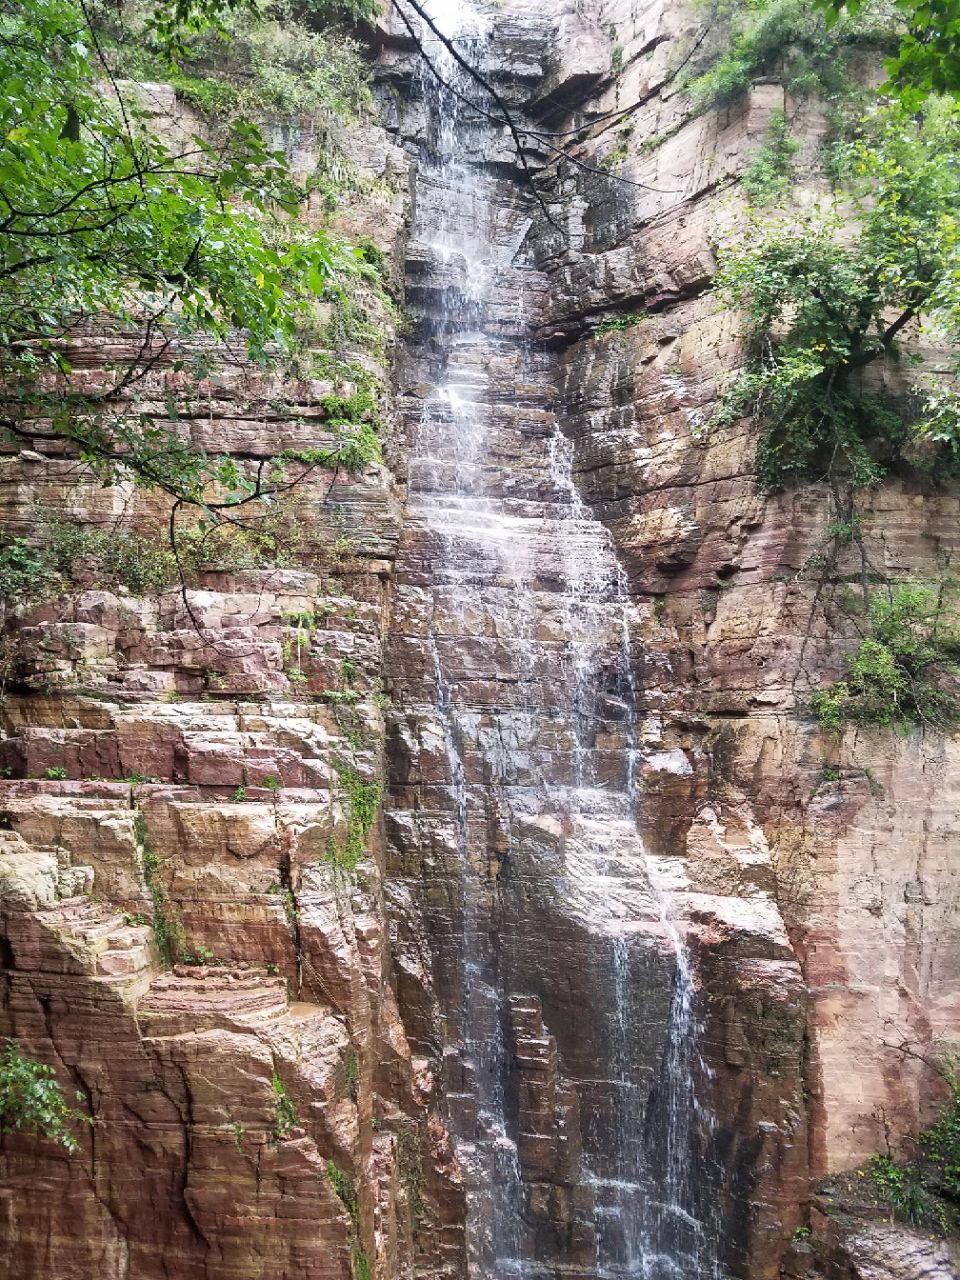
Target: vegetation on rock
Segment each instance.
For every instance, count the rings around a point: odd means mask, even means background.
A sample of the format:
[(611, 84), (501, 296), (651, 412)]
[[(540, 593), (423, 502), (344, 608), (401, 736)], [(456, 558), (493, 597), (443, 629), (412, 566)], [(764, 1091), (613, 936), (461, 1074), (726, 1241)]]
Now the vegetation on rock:
[(349, 872), (354, 871), (365, 854), (367, 840), (373, 828), (382, 796), (382, 784), (379, 780), (367, 781), (353, 765), (339, 761), (335, 763), (340, 784), (346, 793), (348, 808), (348, 828), (343, 848), (339, 850), (331, 848), (330, 856), (335, 865)]
[(275, 1115), (273, 1135), (275, 1143), (279, 1144), (290, 1137), (294, 1129), (299, 1123), (299, 1116), (294, 1103), (290, 1098), (282, 1081), (278, 1074), (274, 1072), (272, 1078), (272, 1086), (275, 1102)]
[(915, 1226), (938, 1235), (955, 1232), (960, 1226), (960, 1061), (951, 1057), (940, 1068), (950, 1090), (950, 1098), (939, 1119), (920, 1134), (916, 1159), (907, 1161), (897, 1160), (889, 1153), (881, 1153), (871, 1158), (861, 1173), (864, 1183), (858, 1190), (872, 1196), (875, 1202), (888, 1208), (892, 1215), (901, 1217)]
[(772, 116), (766, 139), (742, 179), (741, 185), (751, 204), (756, 208), (766, 206), (783, 197), (789, 188), (793, 167), (793, 159), (799, 149), (799, 143), (792, 137), (785, 111), (779, 110)]
[(823, 730), (838, 734), (848, 722), (906, 729), (915, 726), (947, 728), (960, 721), (960, 668), (960, 634), (944, 620), (943, 592), (910, 583), (876, 593), (870, 597), (864, 637), (849, 663), (845, 677), (813, 696), (812, 704)]
[[(905, 103), (916, 107), (929, 93), (951, 93), (960, 96), (960, 4), (955, 0), (894, 0), (895, 11), (902, 24), (902, 32), (895, 55), (888, 60), (887, 67), (890, 79), (886, 88), (898, 94)], [(866, 6), (863, 0), (818, 0), (816, 5), (833, 24), (845, 16), (857, 17)]]
[(713, 35), (709, 64), (690, 85), (696, 108), (728, 101), (749, 90), (754, 81), (763, 76), (776, 76), (796, 98), (814, 94), (833, 102), (858, 94), (848, 70), (851, 57), (858, 51), (894, 50), (899, 17), (891, 0), (866, 0), (831, 26), (818, 8), (799, 0), (716, 0), (710, 6), (707, 28)]
[[(947, 343), (953, 352), (960, 348), (960, 225), (956, 213), (960, 192), (960, 107), (934, 98), (914, 117), (893, 106), (880, 109), (864, 122), (859, 136), (838, 148), (847, 187), (835, 199), (810, 210), (772, 217), (754, 215), (740, 238), (720, 251), (719, 298), (743, 314), (747, 365), (724, 395), (715, 421), (728, 424), (748, 414), (762, 426), (756, 462), (761, 485), (769, 490), (800, 481), (831, 480), (859, 487), (875, 483), (893, 467), (933, 471), (940, 477), (960, 474), (960, 397), (954, 389), (954, 362), (935, 374), (923, 367), (909, 377), (906, 367), (922, 365), (920, 356), (906, 357), (898, 344), (905, 332), (922, 324), (926, 337)], [(883, 363), (893, 389), (870, 375), (870, 366)]]
[(134, 836), (140, 853), (144, 882), (152, 903), (152, 926), (155, 940), (163, 963), (169, 969), (186, 955), (186, 937), (182, 922), (176, 911), (171, 905), (165, 888), (160, 879), (160, 857), (153, 848), (145, 816), (141, 810), (137, 808), (134, 819)]
[(333, 5), (324, 14), (319, 7), (278, 0), (266, 5), (247, 3), (221, 6), (215, 21), (196, 24), (193, 32), (176, 50), (175, 66), (171, 67), (171, 51), (157, 28), (158, 9), (143, 0), (122, 0), (121, 5), (102, 0), (89, 10), (116, 74), (138, 81), (168, 80), (180, 95), (221, 130), (237, 119), (278, 119), (318, 125), (333, 118), (359, 119), (370, 106), (366, 69), (358, 43), (340, 29), (328, 26), (344, 13)]
[[(87, 1121), (88, 1117), (79, 1110), (69, 1107), (52, 1068), (23, 1054), (17, 1040), (8, 1038), (0, 1059), (0, 1132), (21, 1131), (32, 1133), (57, 1143), (71, 1153), (76, 1152), (80, 1147), (75, 1132), (78, 1123)], [(76, 1101), (83, 1101), (78, 1092)]]
[[(105, 484), (127, 477), (200, 509), (212, 523), (237, 522), (265, 509), (316, 466), (361, 469), (376, 453), (368, 422), (338, 421), (332, 447), (250, 465), (197, 448), (180, 425), (181, 403), (157, 388), (157, 372), (170, 365), (187, 385), (198, 389), (214, 367), (217, 344), (235, 361), (274, 364), (296, 343), (301, 313), (314, 298), (335, 298), (374, 269), (330, 231), (307, 227), (297, 216), (310, 187), (290, 174), (284, 156), (242, 112), (229, 112), (214, 142), (196, 135), (176, 145), (159, 132), (144, 97), (116, 78), (109, 42), (78, 0), (0, 0), (0, 378), (4, 389), (0, 427), (17, 440), (67, 446)], [(185, 52), (187, 42), (236, 40), (239, 17), (254, 11), (239, 0), (180, 0), (179, 4), (142, 9), (146, 44), (157, 59)], [(279, 102), (290, 88), (344, 108), (344, 74), (362, 95), (355, 52), (327, 43), (289, 51), (290, 58), (310, 56), (316, 65), (312, 79), (296, 63), (278, 80), (280, 55), (259, 61), (260, 89), (269, 81)], [(94, 325), (114, 328), (115, 344), (126, 351), (94, 391), (82, 386), (71, 365), (72, 346)], [(282, 37), (275, 17), (247, 29), (248, 55)], [(315, 16), (367, 12), (365, 4), (301, 6)], [(287, 105), (292, 112), (308, 104), (297, 98)]]

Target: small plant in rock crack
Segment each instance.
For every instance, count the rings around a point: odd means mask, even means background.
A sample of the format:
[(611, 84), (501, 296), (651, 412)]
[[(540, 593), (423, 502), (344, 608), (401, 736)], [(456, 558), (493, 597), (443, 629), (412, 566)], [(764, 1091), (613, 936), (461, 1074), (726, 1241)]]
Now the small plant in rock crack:
[(44, 776), (46, 780), (65, 780), (67, 777), (67, 770), (63, 767), (58, 766), (46, 769)]
[(323, 696), (325, 700), (335, 705), (340, 705), (351, 706), (360, 701), (361, 695), (356, 689), (348, 688), (349, 689), (328, 690), (324, 691)]
[(277, 775), (269, 774), (263, 777), (261, 781), (261, 786), (265, 789), (273, 793), (277, 793), (281, 790), (283, 785), (281, 780)]
[(278, 1145), (290, 1137), (295, 1127), (299, 1125), (299, 1115), (293, 1102), (289, 1097), (283, 1083), (278, 1074), (274, 1072), (272, 1078), (272, 1086), (275, 1099), (275, 1114), (273, 1134), (274, 1142)]
[(351, 1177), (337, 1166), (333, 1160), (327, 1162), (327, 1173), (334, 1190), (349, 1214), (353, 1227), (353, 1240), (351, 1252), (352, 1267), (354, 1280), (369, 1280), (370, 1273), (368, 1261), (362, 1247), (360, 1239), (360, 1218), (359, 1205), (356, 1188)]
[(359, 1061), (356, 1049), (351, 1046), (347, 1052), (344, 1063), (344, 1079), (348, 1094), (354, 1101), (358, 1100), (360, 1079), (359, 1070)]
[(340, 676), (342, 685), (349, 687), (356, 683), (360, 673), (357, 664), (351, 659), (347, 658), (342, 661), (340, 669)]
[(185, 950), (185, 935), (182, 923), (174, 910), (170, 906), (165, 889), (159, 878), (160, 858), (151, 845), (146, 820), (142, 811), (138, 809), (134, 818), (134, 838), (141, 852), (144, 881), (153, 905), (152, 925), (157, 946), (164, 964), (169, 969)]
[(348, 1211), (355, 1225), (359, 1225), (359, 1217), (356, 1190), (352, 1179), (349, 1174), (340, 1169), (332, 1159), (327, 1162), (327, 1170), (328, 1176), (335, 1192)]
[(817, 796), (821, 789), (825, 786), (842, 781), (842, 770), (837, 766), (828, 764), (824, 764), (811, 792), (811, 798)]
[(334, 761), (341, 786), (346, 794), (348, 805), (348, 829), (343, 848), (338, 850), (331, 843), (327, 853), (334, 865), (351, 873), (355, 871), (365, 852), (367, 840), (375, 822), (383, 790), (382, 783), (377, 779), (366, 781), (354, 766), (341, 761)]
[(290, 925), (294, 925), (299, 921), (300, 915), (295, 894), (291, 888), (287, 887), (282, 890), (282, 900), (284, 913)]
[(641, 314), (622, 314), (603, 317), (599, 322), (594, 333), (594, 337), (601, 338), (611, 333), (618, 333), (638, 325), (645, 317)]
[[(8, 1039), (0, 1059), (0, 1132), (25, 1131), (56, 1142), (72, 1154), (80, 1148), (74, 1131), (79, 1123), (92, 1123), (89, 1117), (79, 1110), (69, 1107), (52, 1068), (23, 1055), (18, 1040)], [(76, 1093), (76, 1101), (83, 1102), (82, 1094)]]

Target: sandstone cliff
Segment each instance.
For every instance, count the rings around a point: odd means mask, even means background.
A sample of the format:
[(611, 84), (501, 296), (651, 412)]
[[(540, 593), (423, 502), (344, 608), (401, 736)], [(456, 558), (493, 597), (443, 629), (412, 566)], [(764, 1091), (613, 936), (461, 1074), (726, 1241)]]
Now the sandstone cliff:
[[(716, 234), (736, 216), (736, 183), (785, 97), (781, 84), (761, 83), (734, 105), (693, 115), (671, 76), (699, 21), (687, 7), (623, 0), (586, 5), (482, 2), (470, 50), (519, 120), (554, 134), (596, 117), (578, 169), (528, 139), (543, 198), (535, 202), (508, 132), (438, 92), (397, 15), (384, 18), (377, 74), (381, 118), (349, 141), (366, 181), (342, 225), (374, 240), (405, 287), (409, 325), (379, 356), (396, 398), (384, 407), (387, 464), (356, 478), (322, 473), (297, 492), (298, 555), (280, 568), (225, 563), (186, 589), (144, 595), (100, 583), (6, 616), (0, 788), (0, 1036), (14, 1036), (80, 1094), (91, 1121), (75, 1158), (24, 1134), (0, 1136), (1, 1260), (8, 1276), (279, 1280), (284, 1277), (703, 1275), (713, 1277), (950, 1277), (957, 1264), (950, 1246), (809, 1202), (817, 1183), (882, 1149), (905, 1153), (941, 1099), (924, 1057), (960, 1036), (956, 740), (854, 730), (829, 741), (804, 710), (811, 689), (838, 674), (851, 642), (816, 606), (817, 582), (802, 569), (824, 547), (835, 507), (824, 489), (758, 496), (749, 429), (703, 432), (724, 375), (740, 359), (732, 322), (709, 294)], [(224, 366), (204, 383), (205, 404), (180, 407), (194, 442), (255, 459), (326, 441), (323, 381)], [(70, 459), (38, 443), (3, 455), (0, 512), (4, 537), (32, 536), (41, 518), (151, 538), (168, 513), (149, 493), (95, 485)], [(892, 482), (869, 494), (862, 552), (892, 577), (955, 558), (960, 498)], [(78, 342), (71, 361), (91, 390), (132, 339), (104, 329)], [(821, 113), (795, 103), (811, 191)], [(173, 359), (155, 369), (145, 393), (162, 404), (182, 387)], [(602, 114), (639, 101), (628, 136)], [(450, 83), (460, 73), (425, 35)], [(857, 576), (861, 548), (836, 573)]]

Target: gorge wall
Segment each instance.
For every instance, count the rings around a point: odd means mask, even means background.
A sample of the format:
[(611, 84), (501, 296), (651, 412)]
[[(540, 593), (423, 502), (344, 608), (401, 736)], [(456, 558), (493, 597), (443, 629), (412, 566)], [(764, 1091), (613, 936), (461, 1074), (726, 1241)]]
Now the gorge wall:
[[(693, 10), (637, 1), (441, 3), (429, 9), (519, 121), (542, 196), (535, 200), (509, 131), (469, 105), (479, 92), (436, 34), (419, 27), (442, 86), (424, 65), (397, 13), (384, 20), (376, 76), (382, 118), (349, 141), (369, 183), (343, 218), (347, 232), (371, 236), (406, 282), (407, 331), (393, 345), (386, 462), (358, 479), (321, 475), (298, 493), (301, 558), (285, 568), (223, 567), (183, 595), (91, 589), (4, 620), (12, 670), (2, 707), (0, 1029), (53, 1066), (93, 1119), (76, 1157), (21, 1134), (0, 1135), (0, 1260), (9, 1276), (278, 1280), (282, 1277), (740, 1277), (953, 1276), (950, 1248), (897, 1228), (845, 1223), (815, 1201), (811, 1240), (792, 1240), (817, 1181), (882, 1149), (905, 1150), (939, 1098), (923, 1053), (957, 1039), (960, 1019), (956, 740), (858, 731), (828, 742), (802, 712), (810, 689), (838, 675), (852, 639), (827, 623), (804, 565), (823, 548), (835, 507), (825, 489), (757, 496), (750, 429), (704, 431), (722, 378), (738, 361), (734, 324), (709, 295), (715, 237), (736, 215), (736, 185), (785, 91), (762, 83), (734, 106), (693, 117), (670, 76), (700, 27)], [(326, 441), (324, 383), (226, 367), (208, 381), (206, 404), (180, 407), (195, 442), (251, 458)], [(101, 488), (41, 443), (3, 456), (3, 533), (30, 536), (42, 511), (95, 528), (151, 533), (167, 511), (142, 491)], [(891, 482), (870, 495), (862, 536), (868, 561), (895, 575), (955, 558), (960, 499)], [(73, 355), (91, 389), (131, 338), (97, 331)], [(804, 142), (799, 172), (814, 193), (818, 112), (789, 102)], [(594, 118), (575, 165), (558, 161), (548, 137)], [(195, 963), (165, 965), (157, 911)], [(162, 404), (180, 385), (172, 356), (148, 389)], [(362, 807), (382, 789), (381, 813), (368, 832)], [(305, 138), (296, 161), (309, 168), (317, 141)], [(356, 870), (339, 854), (365, 841)], [(639, 102), (629, 125), (609, 112)]]

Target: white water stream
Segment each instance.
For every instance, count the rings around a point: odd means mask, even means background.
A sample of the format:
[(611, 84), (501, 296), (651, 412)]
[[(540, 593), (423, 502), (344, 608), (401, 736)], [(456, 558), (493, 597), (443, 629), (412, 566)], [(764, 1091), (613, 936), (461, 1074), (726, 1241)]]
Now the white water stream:
[[(557, 425), (552, 357), (530, 344), (528, 314), (538, 278), (521, 245), (529, 198), (481, 163), (497, 132), (457, 97), (481, 97), (442, 42), (425, 33), (425, 49), (449, 89), (423, 67), (421, 88), (429, 116), (420, 164), (413, 242), (434, 283), (430, 333), (419, 352), (432, 374), (413, 428), (408, 509), (411, 577), (428, 584), (406, 589), (410, 611), (421, 617), (432, 671), (433, 712), (443, 737), (449, 805), (461, 878), (459, 1000), (447, 1013), (450, 1116), (469, 1191), (468, 1254), (473, 1280), (556, 1276), (567, 1264), (556, 1241), (544, 1257), (518, 1150), (510, 1096), (509, 997), (535, 993), (508, 987), (495, 864), (508, 869), (525, 856), (527, 831), (558, 830), (562, 868), (543, 866), (541, 891), (596, 943), (605, 1031), (604, 1060), (580, 1091), (590, 1095), (579, 1181), (589, 1191), (594, 1253), (591, 1265), (571, 1264), (578, 1275), (607, 1280), (713, 1280), (720, 1275), (712, 1214), (701, 1210), (705, 1169), (695, 1165), (711, 1120), (695, 1097), (705, 1070), (699, 1056), (694, 965), (673, 912), (669, 878), (645, 850), (637, 827), (642, 750), (632, 649), (632, 609), (610, 535), (583, 503), (576, 485), (574, 447)], [(456, 0), (431, 0), (433, 20), (473, 64), (485, 66), (496, 39), (498, 8)], [(644, 975), (661, 973), (673, 957), (672, 997), (650, 997), (663, 1011), (659, 1076), (653, 1083), (636, 1059), (646, 1021)], [(488, 845), (492, 815), (504, 832), (495, 858)], [(484, 699), (490, 688), (503, 694), (495, 706)]]

